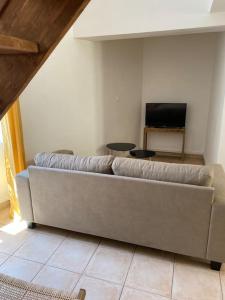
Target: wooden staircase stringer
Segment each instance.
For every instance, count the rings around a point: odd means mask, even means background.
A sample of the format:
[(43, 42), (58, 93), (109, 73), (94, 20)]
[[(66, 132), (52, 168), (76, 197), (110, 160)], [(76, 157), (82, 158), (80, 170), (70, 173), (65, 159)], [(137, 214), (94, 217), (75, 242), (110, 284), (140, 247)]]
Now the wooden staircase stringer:
[(39, 48), (37, 43), (30, 41), (14, 37), (0, 34), (0, 54), (13, 54), (13, 53), (17, 54), (28, 53), (37, 53), (39, 52)]
[[(9, 108), (22, 92), (52, 52), (60, 41), (82, 12), (90, 0), (4, 0), (0, 0), (5, 3), (2, 11), (0, 5), (0, 120)], [(31, 53), (22, 53), (22, 51), (13, 52), (1, 54), (1, 36), (13, 37), (22, 41), (27, 40), (36, 50)]]

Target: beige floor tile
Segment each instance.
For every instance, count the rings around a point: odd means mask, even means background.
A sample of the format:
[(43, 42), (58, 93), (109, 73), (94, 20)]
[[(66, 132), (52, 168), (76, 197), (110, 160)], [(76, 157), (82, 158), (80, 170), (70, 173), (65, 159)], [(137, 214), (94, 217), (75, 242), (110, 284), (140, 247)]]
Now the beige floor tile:
[(221, 268), (221, 272), (225, 272), (225, 264), (222, 264)]
[(26, 230), (16, 233), (11, 232), (7, 232), (7, 228), (6, 230), (4, 227), (0, 229), (0, 252), (1, 252), (12, 255), (20, 246), (22, 246), (25, 241), (32, 236), (32, 233), (30, 231)]
[(223, 299), (225, 299), (225, 269), (223, 266), (222, 271), (221, 273), (220, 271), (221, 283), (222, 289)]
[(86, 295), (85, 300), (119, 300), (119, 299), (121, 292), (122, 287), (118, 285), (97, 279), (88, 277), (87, 276), (83, 276), (76, 287), (76, 288), (73, 293), (73, 295), (77, 295), (80, 288), (87, 290), (86, 291)]
[(132, 288), (136, 289), (140, 289), (147, 292), (151, 292), (162, 296), (169, 297), (171, 296), (172, 283), (173, 271), (173, 255), (165, 252), (144, 248), (139, 247), (136, 252), (128, 275), (125, 285)]
[(69, 237), (65, 239), (65, 240), (60, 246), (51, 258), (48, 263), (48, 265), (68, 270), (74, 272), (78, 273), (82, 273), (87, 265), (91, 257), (98, 246), (99, 242), (97, 238), (89, 236), (80, 235), (78, 234), (74, 234), (73, 237)]
[(122, 293), (120, 300), (168, 300), (170, 299), (162, 296), (152, 294), (138, 290), (133, 289), (125, 287)]
[(33, 261), (42, 263), (46, 263), (47, 261), (56, 249), (60, 244), (64, 238), (64, 237), (56, 235), (44, 234), (36, 233), (24, 243), (24, 245), (17, 250), (14, 255), (21, 258), (28, 259)]
[(0, 268), (0, 272), (5, 274), (11, 276), (27, 281), (32, 281), (32, 280), (38, 272), (39, 272), (43, 265), (30, 261), (14, 257), (10, 257), (6, 262), (4, 262)]
[(64, 238), (68, 236), (68, 235), (72, 233), (69, 231), (58, 228), (52, 227), (41, 225), (38, 224), (34, 230), (33, 228), (34, 233), (38, 233), (54, 235), (55, 236), (64, 237)]
[(86, 274), (93, 277), (113, 282), (119, 284), (123, 284), (124, 282), (133, 256), (134, 246), (129, 245), (127, 244), (114, 241), (107, 241), (102, 242), (96, 252), (92, 259), (87, 268)]
[(0, 265), (4, 264), (2, 263), (6, 261), (7, 258), (8, 260), (9, 256), (9, 255), (2, 253), (0, 253)]
[(191, 259), (181, 257), (176, 258), (174, 271), (173, 290), (173, 299), (178, 300), (220, 300), (222, 299), (220, 283), (219, 272), (211, 270), (208, 265), (194, 261), (189, 260)]
[(72, 292), (73, 289), (77, 283), (80, 278), (81, 274), (74, 273), (64, 270), (48, 266), (45, 266), (37, 275), (34, 279), (33, 282), (40, 285), (50, 288), (52, 288), (66, 291), (68, 293)]

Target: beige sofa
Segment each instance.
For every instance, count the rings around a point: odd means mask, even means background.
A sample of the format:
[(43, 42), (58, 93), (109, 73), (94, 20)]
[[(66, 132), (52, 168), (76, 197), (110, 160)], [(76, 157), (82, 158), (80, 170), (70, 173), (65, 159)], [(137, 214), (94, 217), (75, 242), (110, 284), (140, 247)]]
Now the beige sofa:
[[(26, 220), (32, 224), (37, 223), (66, 229), (140, 245), (164, 250), (204, 259), (211, 261), (211, 267), (219, 270), (222, 262), (225, 262), (225, 175), (222, 167), (218, 165), (214, 166), (214, 178), (211, 187), (208, 181), (205, 187), (206, 181), (198, 183), (200, 172), (191, 172), (191, 179), (195, 184), (180, 183), (140, 178), (134, 178), (139, 174), (134, 172), (129, 178), (126, 173), (138, 167), (142, 168), (140, 176), (149, 177), (145, 174), (147, 169), (144, 161), (129, 159), (127, 168), (124, 172), (124, 161), (118, 161), (119, 157), (114, 164), (114, 173), (120, 173), (120, 165), (122, 170), (121, 176), (110, 174), (102, 174), (99, 170), (94, 173), (89, 170), (83, 171), (80, 163), (75, 162), (73, 166), (80, 170), (59, 169), (53, 159), (48, 161), (48, 167), (44, 167), (43, 161), (39, 162), (39, 166), (32, 166), (16, 176), (16, 181), (22, 216)], [(185, 172), (177, 178), (178, 182), (183, 175), (186, 183), (188, 176)], [(104, 173), (111, 173), (108, 169), (101, 165)], [(92, 165), (93, 161), (88, 160), (88, 166)], [(164, 174), (169, 174), (163, 165)], [(181, 164), (176, 166), (182, 172)], [(111, 158), (107, 163), (112, 164)], [(189, 166), (189, 171), (193, 166)]]

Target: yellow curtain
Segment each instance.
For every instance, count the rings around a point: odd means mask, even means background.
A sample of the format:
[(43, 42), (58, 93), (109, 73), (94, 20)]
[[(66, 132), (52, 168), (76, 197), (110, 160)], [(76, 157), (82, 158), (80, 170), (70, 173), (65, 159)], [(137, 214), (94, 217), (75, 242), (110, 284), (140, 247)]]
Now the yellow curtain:
[(9, 191), (10, 203), (10, 217), (13, 218), (20, 214), (19, 205), (17, 199), (15, 182), (14, 178), (16, 174), (25, 169), (25, 158), (23, 140), (21, 118), (19, 101), (17, 100), (12, 106), (2, 120), (1, 123), (3, 139), (4, 151), (6, 170), (7, 179)]

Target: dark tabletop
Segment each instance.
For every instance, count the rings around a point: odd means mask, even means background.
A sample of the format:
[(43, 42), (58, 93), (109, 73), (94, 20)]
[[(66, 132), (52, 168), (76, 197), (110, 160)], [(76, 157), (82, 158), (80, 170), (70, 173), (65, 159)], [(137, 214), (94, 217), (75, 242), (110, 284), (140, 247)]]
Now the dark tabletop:
[(146, 150), (132, 150), (134, 151), (130, 151), (130, 155), (136, 158), (147, 158), (155, 156), (156, 153), (154, 151)]
[(135, 148), (136, 146), (135, 144), (129, 143), (111, 143), (106, 145), (108, 149), (109, 148), (110, 150), (119, 151), (129, 151)]

